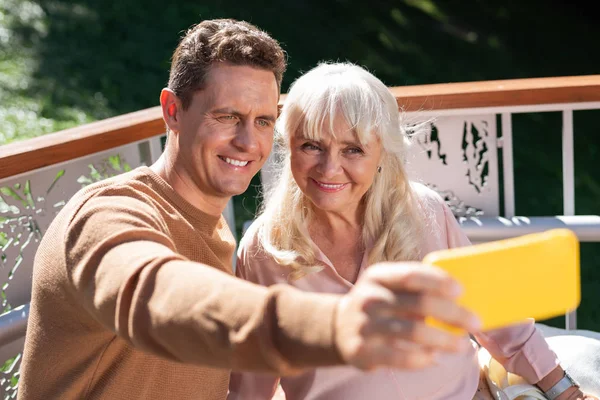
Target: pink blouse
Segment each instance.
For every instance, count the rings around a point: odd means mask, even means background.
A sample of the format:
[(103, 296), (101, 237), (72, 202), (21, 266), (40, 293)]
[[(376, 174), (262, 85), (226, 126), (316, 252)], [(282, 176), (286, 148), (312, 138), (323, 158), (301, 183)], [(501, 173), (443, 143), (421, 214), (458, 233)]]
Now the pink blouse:
[[(298, 376), (278, 378), (274, 376), (251, 373), (232, 373), (228, 400), (252, 400), (271, 399), (279, 382), (286, 394), (287, 400), (355, 400), (374, 399), (381, 400), (422, 399), (467, 400), (472, 399), (478, 386), (480, 372), (477, 360), (476, 345), (461, 353), (443, 355), (435, 367), (414, 371), (381, 369), (371, 372), (365, 372), (349, 366), (322, 368), (308, 371)], [(510, 371), (522, 376), (532, 383), (539, 381), (558, 365), (558, 359), (531, 321), (526, 324), (475, 334), (476, 340)], [(255, 223), (242, 239), (238, 253), (236, 274), (241, 278), (266, 286), (278, 283), (288, 283), (300, 289), (313, 292), (346, 293), (354, 286), (338, 274), (329, 259), (317, 247), (319, 260), (324, 269), (308, 275), (296, 281), (288, 282), (287, 277), (289, 270), (279, 265), (271, 258), (259, 250)], [(436, 250), (471, 245), (449, 209), (438, 194), (422, 185), (416, 184), (414, 188), (426, 214), (426, 239), (423, 254)], [(365, 254), (359, 274), (367, 267)]]

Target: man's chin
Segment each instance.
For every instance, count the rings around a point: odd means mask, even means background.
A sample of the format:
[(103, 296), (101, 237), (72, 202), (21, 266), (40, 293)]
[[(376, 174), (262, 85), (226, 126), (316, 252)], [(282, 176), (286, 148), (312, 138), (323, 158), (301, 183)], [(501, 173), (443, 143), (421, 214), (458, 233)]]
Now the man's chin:
[(250, 182), (249, 182), (245, 184), (237, 183), (233, 184), (225, 185), (222, 186), (220, 191), (224, 196), (231, 197), (243, 194), (248, 188), (250, 184)]

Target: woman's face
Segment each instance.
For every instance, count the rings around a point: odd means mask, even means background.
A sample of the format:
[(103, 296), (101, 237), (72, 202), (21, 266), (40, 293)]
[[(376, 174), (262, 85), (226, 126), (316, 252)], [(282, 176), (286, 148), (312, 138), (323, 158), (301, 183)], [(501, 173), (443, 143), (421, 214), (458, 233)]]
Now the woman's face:
[(381, 144), (377, 137), (373, 135), (369, 142), (363, 145), (359, 141), (354, 132), (346, 122), (343, 116), (339, 115), (334, 120), (335, 139), (330, 133), (321, 133), (321, 141), (313, 141), (305, 138), (302, 132), (298, 132), (291, 139), (291, 168), (293, 176), (302, 192), (311, 200), (315, 207), (321, 210), (349, 215), (355, 213), (363, 197), (373, 182), (380, 162), (382, 149)]

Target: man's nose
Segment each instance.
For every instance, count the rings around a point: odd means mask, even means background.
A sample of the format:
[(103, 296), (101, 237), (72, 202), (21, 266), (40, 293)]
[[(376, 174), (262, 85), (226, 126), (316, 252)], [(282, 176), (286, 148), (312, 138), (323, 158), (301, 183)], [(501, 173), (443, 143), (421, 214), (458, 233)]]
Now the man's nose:
[(250, 153), (256, 151), (258, 148), (258, 141), (256, 129), (253, 124), (243, 123), (239, 125), (236, 134), (232, 142), (235, 147), (241, 151)]

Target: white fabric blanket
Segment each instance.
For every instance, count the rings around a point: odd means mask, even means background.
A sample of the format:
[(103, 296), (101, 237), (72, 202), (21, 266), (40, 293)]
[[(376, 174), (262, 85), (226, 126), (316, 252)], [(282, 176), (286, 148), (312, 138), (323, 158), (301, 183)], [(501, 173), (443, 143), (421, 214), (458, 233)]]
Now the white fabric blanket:
[(567, 370), (580, 384), (583, 392), (600, 397), (600, 333), (586, 330), (577, 330), (569, 331), (551, 327), (541, 324), (536, 324), (561, 362), (561, 366)]

